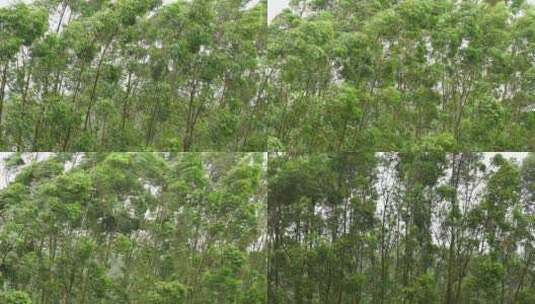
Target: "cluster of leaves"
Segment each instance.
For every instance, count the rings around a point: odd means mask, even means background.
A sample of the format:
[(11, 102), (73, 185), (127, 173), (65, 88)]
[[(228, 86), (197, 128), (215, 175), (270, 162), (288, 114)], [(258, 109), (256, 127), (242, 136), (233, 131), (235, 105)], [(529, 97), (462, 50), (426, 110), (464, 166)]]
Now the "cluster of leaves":
[(287, 10), (276, 18), (269, 27), (268, 40), (268, 62), (273, 71), (270, 83), (269, 137), (268, 142), (272, 151), (354, 151), (363, 147), (376, 151), (397, 151), (407, 148), (411, 143), (437, 139), (450, 141), (453, 149), (465, 151), (526, 151), (535, 149), (535, 112), (528, 110), (535, 102), (535, 8), (524, 1), (437, 0), (372, 1), (366, 0), (294, 0), (292, 10)]
[[(92, 303), (146, 303), (150, 304), (205, 303), (266, 303), (265, 253), (262, 237), (265, 233), (265, 154), (217, 153), (141, 153), (120, 153), (54, 154), (45, 160), (29, 162), (23, 154), (22, 163), (6, 167), (9, 172), (16, 174), (16, 179), (0, 191), (0, 286), (0, 302), (13, 304)], [(13, 154), (9, 160), (22, 158)]]
[(533, 303), (535, 299), (535, 243), (534, 186), (535, 154), (530, 154), (521, 164), (504, 158), (499, 153), (491, 159), (482, 153), (445, 153), (441, 151), (426, 152), (415, 150), (396, 153), (380, 153), (316, 154), (301, 156), (282, 154), (272, 156), (269, 168), (268, 220), (269, 250), (268, 275), (268, 303), (445, 303)]
[(214, 0), (174, 1), (163, 5), (161, 0), (84, 1), (80, 0), (40, 0), (28, 5), (18, 4), (0, 8), (0, 128), (0, 150), (41, 151), (262, 151), (266, 149), (262, 114), (265, 107), (265, 70), (261, 59), (265, 50), (266, 6), (265, 0), (255, 4), (239, 0)]
[(483, 151), (528, 150), (535, 148), (535, 76), (535, 8), (522, 0), (509, 1), (449, 0), (359, 1), (299, 0), (267, 26), (265, 1), (217, 0), (172, 1), (163, 5), (159, 0), (84, 1), (42, 0), (30, 5), (18, 4), (0, 9), (0, 144), (2, 150), (107, 151), (146, 150), (224, 151), (346, 151), (364, 147), (374, 150), (399, 150), (416, 141), (448, 140), (454, 149)]

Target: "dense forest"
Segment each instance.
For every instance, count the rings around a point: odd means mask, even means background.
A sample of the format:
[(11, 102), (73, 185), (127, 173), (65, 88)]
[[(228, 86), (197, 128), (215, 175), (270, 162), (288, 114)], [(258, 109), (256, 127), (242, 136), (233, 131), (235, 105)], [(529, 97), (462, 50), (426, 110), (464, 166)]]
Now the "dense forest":
[(267, 69), (263, 63), (266, 29), (266, 2), (242, 0), (180, 0), (174, 1), (148, 0), (89, 1), (79, 0), (37, 0), (28, 5), (16, 2), (0, 9), (0, 151), (266, 151), (265, 120)]
[(378, 151), (398, 151), (406, 148), (413, 142), (433, 142), (448, 143), (451, 151), (528, 151), (535, 148), (535, 8), (525, 0), (459, 0), (292, 0), (292, 10), (287, 10), (272, 21), (268, 30), (268, 61), (273, 74), (270, 78), (269, 144), (272, 151), (326, 152), (335, 151), (354, 151), (363, 147)]
[(521, 304), (535, 303), (535, 153), (512, 160), (499, 154), (427, 152), (415, 149), (407, 152), (391, 153), (352, 153), (299, 155), (271, 154), (268, 172), (268, 232), (269, 236), (268, 297), (270, 304), (289, 303), (327, 303), (350, 304), (361, 303), (454, 304), (471, 303), (501, 304), (510, 303)]
[(61, 153), (44, 155), (40, 153), (9, 154), (1, 163), (0, 209), (0, 304), (58, 304), (110, 303), (151, 304), (266, 303), (265, 246), (266, 157), (264, 153), (146, 153)]
[(0, 10), (0, 150), (21, 151), (262, 151), (352, 151), (365, 147), (375, 151), (395, 151), (406, 148), (409, 142), (437, 142), (450, 145), (449, 151), (526, 151), (535, 149), (535, 10), (527, 1), (429, 0), (294, 0), (291, 7), (267, 25), (267, 1), (245, 0), (122, 0), (118, 1), (38, 0), (27, 4), (12, 4)]
[(268, 0), (0, 0), (0, 152), (0, 184), (0, 304), (331, 304), (535, 304), (535, 153), (498, 153), (502, 151), (535, 151), (535, 2), (524, 0), (289, 0), (290, 6), (267, 24)]

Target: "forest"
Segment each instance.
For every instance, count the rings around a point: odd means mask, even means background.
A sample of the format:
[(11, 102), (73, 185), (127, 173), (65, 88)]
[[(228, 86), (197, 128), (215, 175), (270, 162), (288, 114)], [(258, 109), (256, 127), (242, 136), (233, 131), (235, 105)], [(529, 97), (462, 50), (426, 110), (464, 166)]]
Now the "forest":
[(535, 19), (535, 0), (288, 0), (290, 6), (268, 22), (267, 13), (277, 0), (0, 0), (0, 152), (0, 195), (0, 304), (517, 304), (535, 304)]
[(259, 304), (266, 303), (266, 169), (266, 153), (163, 153), (141, 152), (136, 153), (4, 153), (0, 155), (0, 282), (0, 304), (82, 304), (87, 303), (172, 304), (206, 304), (210, 303)]
[(293, 0), (290, 7), (268, 24), (266, 16), (269, 0), (98, 0), (34, 0), (27, 4), (12, 2), (0, 10), (0, 151), (267, 151), (308, 152), (353, 151), (365, 148), (374, 151), (400, 151), (413, 142), (447, 144), (450, 151), (529, 151), (535, 149), (535, 7), (526, 0)]
[(333, 153), (297, 155), (282, 153), (271, 153), (268, 171), (268, 221), (269, 249), (268, 272), (268, 304), (288, 303), (304, 304), (323, 303), (353, 304), (357, 303), (458, 304), (527, 304), (535, 301), (535, 153), (449, 153), (414, 149), (393, 153)]
[(262, 60), (265, 52), (266, 2), (242, 0), (178, 0), (174, 1), (148, 0), (35, 0), (28, 4), (12, 1), (0, 10), (0, 151), (266, 151), (265, 120), (267, 71)]
[(401, 151), (415, 142), (449, 144), (449, 151), (534, 151), (535, 145), (535, 7), (524, 0), (373, 0), (291, 0), (291, 7), (273, 20), (269, 26), (267, 59), (274, 75), (270, 78), (268, 145), (271, 151), (312, 152), (353, 151), (367, 149), (374, 151)]

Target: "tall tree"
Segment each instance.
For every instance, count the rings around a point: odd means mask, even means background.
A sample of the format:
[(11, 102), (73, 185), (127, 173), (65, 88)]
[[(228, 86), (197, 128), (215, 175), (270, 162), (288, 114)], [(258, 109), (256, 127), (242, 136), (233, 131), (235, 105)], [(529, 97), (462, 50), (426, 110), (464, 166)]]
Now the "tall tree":
[(46, 160), (29, 160), (27, 154), (12, 154), (4, 164), (10, 168), (8, 174), (16, 175), (15, 179), (0, 191), (0, 300), (4, 303), (192, 303), (266, 303), (265, 256), (265, 159), (262, 153), (140, 153), (66, 153), (50, 154)]
[(127, 150), (220, 151), (264, 151), (266, 144), (264, 116), (266, 106), (267, 72), (263, 58), (265, 52), (266, 2), (226, 0), (175, 1), (164, 5), (159, 0), (83, 1), (44, 0), (0, 8), (0, 37), (3, 42), (0, 52), (0, 149), (12, 151), (123, 151)]
[(268, 210), (269, 259), (268, 268), (268, 303), (529, 303), (534, 299), (533, 222), (532, 178), (533, 154), (526, 157), (521, 165), (498, 154), (492, 157), (484, 153), (447, 153), (448, 146), (434, 144), (435, 150), (428, 145), (416, 145), (412, 149), (395, 153), (350, 153), (295, 155), (279, 153), (270, 155)]
[(533, 111), (529, 110), (533, 100), (533, 35), (534, 7), (523, 1), (494, 1), (493, 5), (484, 1), (418, 0), (396, 1), (335, 1), (293, 0), (292, 6), (272, 21), (269, 30), (268, 59), (274, 75), (271, 79), (269, 144), (272, 151), (353, 151), (369, 146), (376, 151), (401, 151), (413, 143), (446, 138), (454, 143), (453, 149), (465, 151), (527, 151), (533, 148), (534, 136)]

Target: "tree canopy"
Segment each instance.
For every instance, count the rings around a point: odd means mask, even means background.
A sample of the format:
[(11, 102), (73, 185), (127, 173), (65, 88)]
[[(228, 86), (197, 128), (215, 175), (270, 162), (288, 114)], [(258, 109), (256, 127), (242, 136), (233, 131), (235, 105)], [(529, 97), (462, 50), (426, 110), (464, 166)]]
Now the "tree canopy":
[(264, 120), (266, 70), (262, 59), (265, 52), (266, 1), (214, 0), (175, 1), (162, 5), (160, 0), (81, 1), (61, 0), (41, 0), (26, 4), (21, 3), (0, 8), (0, 145), (0, 150), (33, 151), (138, 151), (142, 150), (189, 151), (265, 151)]
[(264, 154), (218, 153), (146, 153), (53, 153), (44, 160), (29, 160), (29, 154), (12, 154), (4, 163), (4, 174), (15, 176), (0, 192), (0, 302), (14, 304), (147, 303), (151, 304), (266, 303), (265, 249), (265, 168), (266, 162)]
[(266, 13), (267, 1), (215, 0), (170, 1), (148, 0), (94, 1), (41, 0), (0, 8), (0, 39), (4, 42), (0, 48), (0, 149), (23, 151), (137, 151), (141, 150), (192, 151), (354, 151), (363, 147), (376, 151), (394, 151), (406, 148), (412, 142), (438, 141), (451, 143), (450, 151), (525, 151), (535, 149), (535, 60), (535, 7), (525, 1), (438, 0), (369, 1), (294, 0), (291, 7), (267, 25)]
[(290, 0), (290, 7), (267, 24), (268, 0), (15, 0), (0, 8), (0, 152), (0, 191), (0, 304), (212, 304), (290, 304), (535, 303), (535, 153), (518, 162), (492, 151), (535, 151), (535, 5), (525, 0)]
[(365, 148), (375, 151), (400, 151), (415, 142), (435, 141), (450, 142), (450, 151), (529, 151), (535, 148), (535, 113), (532, 108), (535, 103), (535, 60), (535, 8), (523, 0), (515, 1), (444, 0), (432, 1), (425, 0), (381, 1), (357, 0), (293, 0), (292, 10), (287, 10), (272, 21), (268, 36), (268, 62), (273, 71), (270, 84), (269, 141), (271, 150), (308, 152), (353, 151)]
[(396, 153), (353, 153), (296, 155), (282, 154), (271, 157), (269, 169), (268, 226), (270, 244), (268, 273), (269, 303), (432, 303), (533, 303), (535, 299), (535, 218), (533, 196), (535, 181), (533, 177), (535, 154), (531, 154), (521, 163), (511, 161), (498, 154), (491, 158), (488, 154), (409, 151)]

